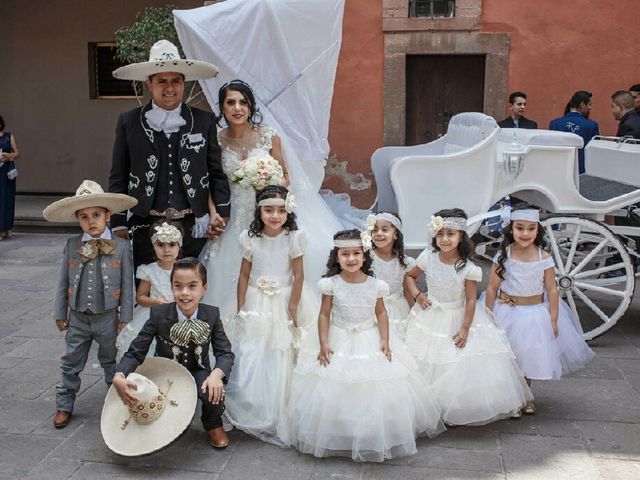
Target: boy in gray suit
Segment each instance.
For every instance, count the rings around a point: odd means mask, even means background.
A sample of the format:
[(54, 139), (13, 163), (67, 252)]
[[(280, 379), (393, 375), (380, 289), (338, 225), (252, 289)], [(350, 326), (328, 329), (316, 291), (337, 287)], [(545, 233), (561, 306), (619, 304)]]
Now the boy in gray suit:
[(53, 203), (44, 210), (43, 215), (48, 221), (57, 222), (77, 221), (84, 233), (68, 240), (64, 250), (55, 307), (55, 319), (58, 329), (66, 332), (66, 353), (61, 359), (61, 382), (56, 389), (56, 400), (57, 410), (53, 421), (55, 428), (63, 428), (68, 424), (72, 414), (76, 395), (80, 387), (80, 373), (84, 369), (93, 339), (99, 344), (98, 359), (103, 369), (107, 385), (111, 384), (115, 372), (116, 360), (116, 339), (118, 331), (133, 318), (133, 265), (131, 247), (128, 241), (112, 236), (107, 224), (112, 213), (128, 209), (138, 203), (135, 199), (126, 195), (105, 193), (99, 184), (85, 179), (73, 197), (68, 197)]

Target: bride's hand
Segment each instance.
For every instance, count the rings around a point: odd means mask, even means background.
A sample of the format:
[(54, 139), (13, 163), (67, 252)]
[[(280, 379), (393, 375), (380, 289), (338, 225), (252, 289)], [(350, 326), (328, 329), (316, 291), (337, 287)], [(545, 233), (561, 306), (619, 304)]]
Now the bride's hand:
[(226, 220), (217, 213), (213, 213), (215, 214), (210, 214), (210, 223), (207, 229), (207, 237), (209, 240), (213, 240), (223, 233), (226, 225)]

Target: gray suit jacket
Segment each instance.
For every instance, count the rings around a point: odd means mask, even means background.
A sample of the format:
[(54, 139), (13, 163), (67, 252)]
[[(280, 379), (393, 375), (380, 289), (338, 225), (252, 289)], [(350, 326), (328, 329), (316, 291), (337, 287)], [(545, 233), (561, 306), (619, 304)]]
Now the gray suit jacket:
[[(132, 320), (133, 314), (134, 282), (132, 252), (131, 246), (129, 241), (114, 236), (116, 243), (116, 249), (113, 255), (99, 255), (103, 284), (104, 307), (105, 311), (120, 307), (120, 322), (127, 323)], [(58, 287), (56, 294), (55, 320), (69, 319), (68, 314), (69, 309), (75, 310), (81, 274), (84, 264), (78, 252), (82, 245), (82, 236), (78, 235), (68, 240), (63, 253), (63, 261), (61, 266)]]

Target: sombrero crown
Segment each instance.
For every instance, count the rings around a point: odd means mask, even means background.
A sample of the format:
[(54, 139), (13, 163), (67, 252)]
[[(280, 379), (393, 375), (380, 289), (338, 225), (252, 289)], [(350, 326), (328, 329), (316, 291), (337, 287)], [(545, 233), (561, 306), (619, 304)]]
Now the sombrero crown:
[(105, 193), (101, 186), (96, 182), (89, 180), (84, 180), (77, 190), (75, 196), (64, 198), (53, 203), (44, 209), (43, 215), (46, 220), (52, 222), (72, 222), (76, 220), (76, 212), (84, 208), (97, 207), (101, 207), (115, 213), (130, 209), (138, 203), (136, 199), (125, 194), (111, 193)]
[(167, 446), (182, 434), (190, 424), (195, 412), (198, 394), (195, 382), (190, 372), (175, 361), (161, 357), (149, 357), (135, 371), (126, 378), (136, 384), (137, 389), (135, 395), (138, 402), (131, 408), (127, 407), (119, 397), (115, 386), (110, 387), (104, 402), (101, 418), (101, 433), (108, 448), (118, 454), (125, 456), (136, 456), (148, 454)]
[(218, 69), (215, 65), (203, 61), (180, 58), (178, 48), (173, 44), (167, 40), (160, 40), (151, 47), (149, 57), (149, 61), (130, 64), (119, 68), (113, 72), (113, 76), (118, 79), (126, 80), (145, 81), (152, 75), (165, 72), (176, 72), (184, 75), (186, 81), (202, 80), (214, 77), (218, 74)]

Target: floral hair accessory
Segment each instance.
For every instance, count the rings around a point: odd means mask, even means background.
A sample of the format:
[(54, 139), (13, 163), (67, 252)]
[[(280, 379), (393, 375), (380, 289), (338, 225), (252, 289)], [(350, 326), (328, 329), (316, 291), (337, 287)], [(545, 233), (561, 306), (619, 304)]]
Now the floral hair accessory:
[(292, 213), (297, 205), (296, 205), (294, 196), (292, 193), (288, 192), (286, 197), (285, 200), (285, 208), (288, 213)]
[(269, 198), (261, 200), (257, 203), (258, 207), (267, 206), (284, 206), (287, 213), (292, 213), (296, 207), (294, 195), (288, 192), (285, 199), (278, 197)]
[(539, 210), (535, 209), (521, 209), (517, 210), (511, 212), (510, 217), (511, 222), (518, 220), (522, 220), (534, 222), (540, 222), (540, 214)]
[(182, 235), (179, 229), (173, 225), (168, 224), (167, 222), (163, 222), (161, 226), (154, 226), (155, 232), (152, 236), (151, 239), (154, 244), (157, 242), (166, 243), (177, 242), (181, 247), (183, 242)]
[(369, 215), (365, 223), (364, 228), (360, 235), (362, 241), (362, 245), (365, 252), (366, 251), (371, 250), (373, 246), (372, 239), (372, 233), (375, 226), (376, 220), (377, 220), (375, 215)]
[(334, 240), (334, 247), (337, 248), (361, 247), (365, 248), (364, 247), (362, 239), (358, 239), (338, 239)]
[(428, 228), (431, 234), (431, 236), (435, 236), (440, 229), (445, 228), (449, 228), (455, 230), (461, 231), (465, 231), (467, 226), (467, 219), (460, 217), (450, 217), (432, 216), (431, 221)]
[(390, 213), (384, 212), (383, 213), (379, 213), (375, 215), (376, 220), (380, 220), (387, 221), (393, 225), (397, 230), (401, 230), (402, 226), (402, 222), (401, 221), (397, 216)]

